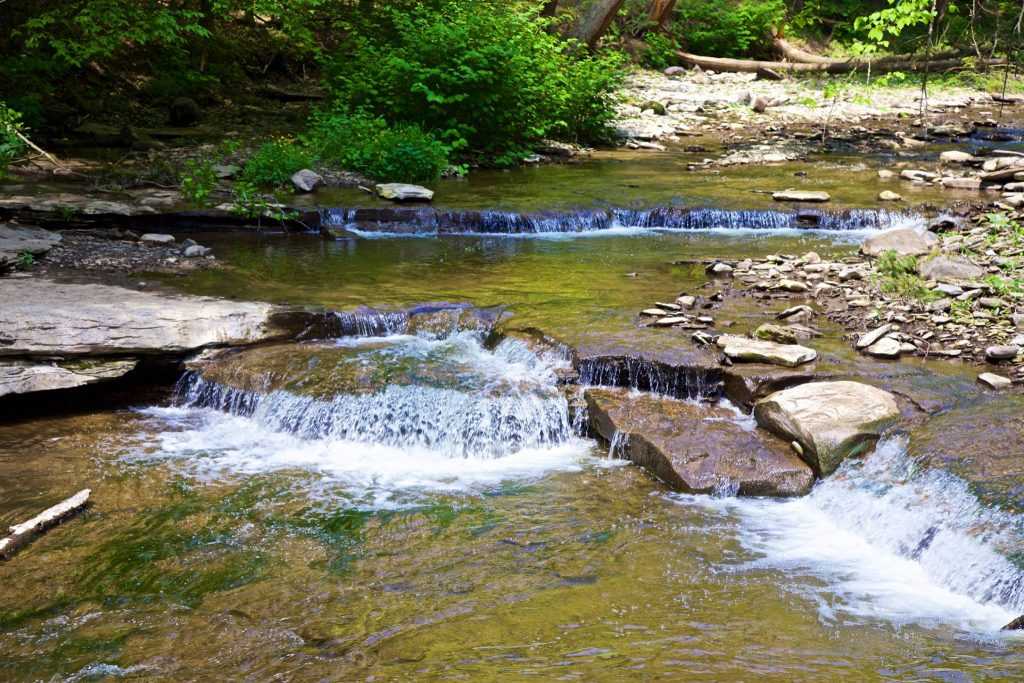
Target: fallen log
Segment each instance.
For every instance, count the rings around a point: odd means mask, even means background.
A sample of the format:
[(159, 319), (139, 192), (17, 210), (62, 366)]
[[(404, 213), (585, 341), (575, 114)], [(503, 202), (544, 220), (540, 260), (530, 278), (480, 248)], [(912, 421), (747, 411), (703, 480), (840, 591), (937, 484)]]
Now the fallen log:
[(37, 535), (41, 534), (84, 509), (87, 505), (91, 493), (91, 489), (85, 489), (58, 504), (51, 507), (24, 523), (9, 527), (10, 535), (0, 540), (0, 559), (7, 560), (11, 558), (15, 552)]
[[(872, 62), (854, 59), (833, 63), (799, 63), (779, 61), (767, 61), (709, 57), (678, 51), (677, 55), (683, 63), (719, 72), (746, 73), (757, 73), (761, 70), (770, 70), (782, 73), (818, 73), (843, 74), (870, 69), (874, 73), (885, 73), (893, 71), (925, 71), (934, 72), (959, 68), (963, 65), (962, 60), (958, 58), (923, 61), (883, 61)], [(988, 66), (1005, 65), (1005, 60), (985, 60), (976, 64)]]
[[(775, 36), (773, 42), (775, 47), (786, 61), (797, 63), (816, 64), (843, 64), (849, 62), (849, 59), (830, 58), (804, 50), (790, 43), (779, 36)], [(882, 57), (871, 61), (872, 70), (877, 69), (879, 65), (884, 65), (889, 62), (905, 63), (914, 61), (915, 56), (911, 54), (902, 54)], [(965, 51), (951, 50), (945, 52), (933, 54), (930, 61), (956, 59), (971, 54)]]

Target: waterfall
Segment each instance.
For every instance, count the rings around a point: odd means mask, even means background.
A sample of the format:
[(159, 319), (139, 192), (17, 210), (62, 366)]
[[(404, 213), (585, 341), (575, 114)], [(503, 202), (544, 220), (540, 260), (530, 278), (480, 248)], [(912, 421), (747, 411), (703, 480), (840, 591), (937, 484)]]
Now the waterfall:
[(365, 233), (401, 235), (406, 234), (449, 234), (530, 235), (592, 233), (619, 228), (690, 231), (723, 230), (756, 230), (760, 231), (806, 229), (833, 231), (860, 231), (923, 224), (923, 216), (913, 211), (874, 209), (735, 210), (704, 208), (660, 207), (642, 210), (626, 209), (605, 209), (556, 212), (533, 212), (450, 210), (421, 207), (417, 208), (330, 208), (320, 211), (323, 224)]
[(609, 356), (581, 359), (577, 367), (580, 384), (587, 386), (606, 386), (625, 387), (680, 399), (714, 399), (721, 395), (722, 388), (720, 371), (716, 369), (706, 369), (677, 366), (630, 357)]

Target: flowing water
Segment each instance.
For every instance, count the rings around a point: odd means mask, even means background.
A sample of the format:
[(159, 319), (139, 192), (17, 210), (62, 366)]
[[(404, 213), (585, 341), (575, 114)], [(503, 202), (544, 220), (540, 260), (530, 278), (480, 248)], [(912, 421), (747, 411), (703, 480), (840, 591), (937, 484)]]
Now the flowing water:
[[(0, 566), (0, 680), (279, 680), (1019, 680), (1024, 677), (1024, 641), (998, 629), (1024, 611), (1023, 518), (979, 501), (968, 484), (949, 472), (924, 467), (906, 453), (913, 432), (888, 437), (868, 459), (849, 462), (805, 498), (784, 501), (676, 494), (581, 434), (573, 388), (561, 385), (567, 358), (514, 336), (499, 340), (484, 325), (416, 325), (416, 314), (452, 308), (420, 303), (444, 301), (503, 307), (499, 329), (538, 328), (596, 356), (632, 349), (661, 360), (681, 346), (680, 331), (637, 328), (638, 309), (705, 284), (701, 257), (807, 252), (841, 255), (869, 225), (830, 233), (740, 224), (761, 230), (600, 230), (582, 235), (397, 237), (326, 242), (307, 236), (201, 236), (230, 267), (164, 283), (190, 292), (328, 306), (341, 311), (332, 337), (244, 350), (193, 367), (167, 395), (114, 411), (68, 406), (69, 414), (0, 423), (0, 524), (15, 523), (87, 484), (94, 489), (95, 507)], [(884, 367), (882, 380), (974, 405), (983, 401), (968, 367), (910, 361)], [(691, 401), (711, 393), (657, 374), (657, 365), (583, 366), (583, 381), (631, 384)], [(827, 328), (822, 365), (872, 372)], [(715, 313), (745, 331), (762, 320), (770, 309), (746, 299)], [(752, 429), (750, 417), (735, 409), (737, 421)]]

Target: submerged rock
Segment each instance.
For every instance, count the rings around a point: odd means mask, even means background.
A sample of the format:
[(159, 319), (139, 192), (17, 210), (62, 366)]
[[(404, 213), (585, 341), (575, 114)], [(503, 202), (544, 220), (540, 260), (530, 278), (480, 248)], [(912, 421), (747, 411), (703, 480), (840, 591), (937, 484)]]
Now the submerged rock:
[(876, 235), (869, 236), (863, 243), (860, 251), (867, 256), (877, 257), (888, 251), (893, 251), (902, 256), (916, 256), (928, 254), (937, 243), (939, 238), (930, 233), (922, 233), (912, 228), (901, 228), (893, 230), (889, 230)]
[(810, 468), (793, 454), (786, 443), (768, 434), (740, 426), (734, 412), (725, 408), (630, 392), (622, 389), (587, 389), (586, 398), (591, 429), (614, 446), (613, 456), (625, 458), (643, 467), (677, 490), (694, 493), (735, 492), (741, 495), (794, 496), (806, 494), (813, 484), (814, 476)]
[(868, 385), (850, 381), (807, 383), (775, 393), (757, 402), (754, 412), (758, 424), (784, 438), (798, 442), (803, 450), (803, 458), (822, 476), (832, 474), (848, 456), (862, 453), (873, 445), (883, 430), (892, 425), (901, 415), (894, 397), (887, 392)]
[(732, 335), (723, 335), (718, 339), (717, 344), (723, 351), (727, 358), (734, 361), (741, 362), (766, 363), (788, 367), (794, 367), (817, 360), (817, 352), (812, 349), (798, 345), (782, 344)]

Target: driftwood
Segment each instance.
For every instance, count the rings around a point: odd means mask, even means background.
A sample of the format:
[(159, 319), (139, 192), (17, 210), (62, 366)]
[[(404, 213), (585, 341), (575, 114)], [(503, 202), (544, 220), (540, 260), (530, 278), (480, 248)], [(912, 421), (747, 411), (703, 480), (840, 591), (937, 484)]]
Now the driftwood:
[(0, 559), (6, 560), (11, 558), (17, 550), (36, 536), (59, 524), (66, 519), (76, 514), (86, 507), (91, 493), (91, 489), (85, 489), (60, 503), (49, 508), (26, 522), (9, 527), (10, 535), (0, 540)]
[[(709, 57), (678, 51), (677, 55), (683, 63), (719, 72), (757, 73), (766, 70), (782, 73), (820, 73), (841, 74), (870, 69), (874, 73), (885, 73), (895, 71), (939, 71), (953, 69), (963, 66), (960, 58), (935, 59), (930, 61), (869, 61), (854, 59), (832, 63), (809, 63), (749, 60)], [(988, 66), (1004, 65), (1006, 60), (984, 60), (981, 64)]]
[[(773, 42), (775, 47), (787, 62), (814, 64), (845, 64), (852, 60), (825, 57), (802, 49), (790, 43), (780, 36), (776, 35)], [(890, 62), (906, 63), (915, 61), (915, 56), (911, 54), (884, 56), (874, 60), (869, 60), (873, 71)], [(930, 61), (956, 59), (971, 54), (966, 51), (950, 51), (933, 54)]]

